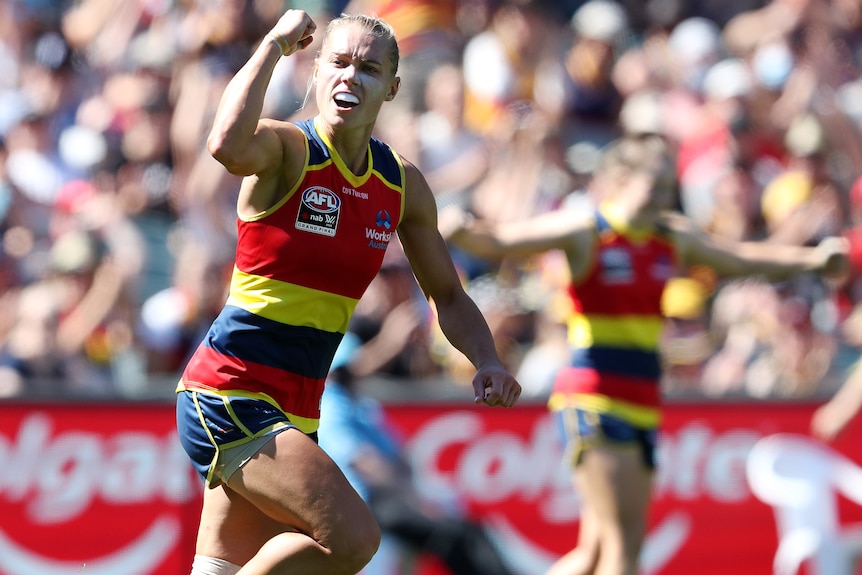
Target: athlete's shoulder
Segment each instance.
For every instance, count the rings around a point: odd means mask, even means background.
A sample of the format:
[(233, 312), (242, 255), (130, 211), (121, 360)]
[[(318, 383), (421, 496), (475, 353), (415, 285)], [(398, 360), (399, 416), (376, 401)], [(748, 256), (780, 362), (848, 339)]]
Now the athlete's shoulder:
[(373, 136), (370, 141), (369, 146), (375, 171), (379, 173), (385, 179), (391, 184), (399, 188), (405, 187), (405, 171), (407, 162), (389, 145), (385, 142)]
[(311, 137), (317, 133), (314, 127), (314, 118), (308, 118), (301, 120), (295, 120), (287, 123), (296, 127), (302, 131), (307, 137)]
[(306, 132), (298, 122), (289, 121), (267, 118), (260, 119), (260, 124), (261, 124), (271, 129), (280, 134), (286, 134), (294, 138), (302, 138), (306, 137)]
[(307, 151), (309, 165), (314, 166), (322, 164), (331, 161), (331, 154), (329, 148), (324, 140), (317, 131), (314, 118), (309, 119), (286, 122), (296, 146), (300, 146)]

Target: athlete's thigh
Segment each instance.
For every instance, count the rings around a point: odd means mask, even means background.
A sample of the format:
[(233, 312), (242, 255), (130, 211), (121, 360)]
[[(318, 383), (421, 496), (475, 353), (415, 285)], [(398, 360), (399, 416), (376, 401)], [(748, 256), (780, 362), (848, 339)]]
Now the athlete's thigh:
[(617, 417), (575, 407), (561, 411), (558, 418), (566, 443), (567, 459), (575, 470), (575, 481), (589, 512), (604, 526), (636, 522), (638, 518), (645, 516), (651, 488), (654, 462), (655, 430), (638, 428)]
[(346, 530), (362, 529), (376, 524), (367, 506), (331, 458), (310, 438), (297, 429), (289, 429), (278, 434), (229, 479), (228, 486), (254, 505), (272, 519), (309, 535), (324, 545)]
[(277, 535), (293, 528), (270, 517), (249, 501), (223, 484), (215, 488), (205, 490), (196, 546), (196, 553), (209, 557), (220, 558), (242, 566), (256, 554), (266, 542)]
[(603, 526), (616, 525), (619, 529), (635, 530), (645, 522), (651, 490), (653, 474), (652, 470), (644, 465), (641, 449), (633, 445), (620, 445), (607, 444), (588, 448), (576, 469), (576, 479), (578, 488), (589, 503), (590, 510)]
[(600, 519), (596, 509), (592, 506), (593, 498), (586, 495), (576, 479), (575, 485), (581, 495), (580, 504), (580, 509), (578, 525), (578, 545), (585, 548), (597, 549), (599, 544), (599, 533)]

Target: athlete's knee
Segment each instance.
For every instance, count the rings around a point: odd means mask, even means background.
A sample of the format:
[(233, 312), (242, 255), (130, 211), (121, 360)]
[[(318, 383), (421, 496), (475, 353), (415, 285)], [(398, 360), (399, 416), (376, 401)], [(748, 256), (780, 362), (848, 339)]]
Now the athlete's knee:
[(599, 553), (595, 571), (595, 575), (636, 575), (638, 568), (638, 553), (633, 553), (631, 549), (624, 544), (620, 545), (602, 546)]
[(583, 571), (586, 573), (593, 573), (595, 570), (599, 562), (601, 549), (597, 540), (586, 544), (579, 543), (577, 548), (580, 553), (580, 560), (586, 569)]
[(355, 575), (368, 563), (377, 551), (381, 540), (381, 531), (377, 522), (371, 514), (370, 510), (366, 513), (353, 514), (349, 521), (342, 521), (340, 525), (332, 525), (325, 536), (316, 541), (325, 550), (326, 558), (326, 575)]
[(277, 575), (296, 572), (317, 573), (329, 575), (355, 575), (370, 561), (380, 544), (380, 531), (376, 523), (357, 522), (342, 528), (336, 528), (328, 535), (320, 539), (294, 532), (283, 533), (268, 540), (248, 564), (259, 570), (250, 572)]
[(624, 528), (623, 539), (623, 553), (627, 561), (632, 563), (636, 563), (642, 548), (645, 535), (645, 527), (639, 523), (634, 523)]
[(378, 550), (381, 539), (381, 531), (377, 521), (371, 520), (351, 525), (349, 532), (338, 539), (338, 543), (332, 543), (329, 548), (337, 572), (352, 575), (359, 572), (371, 559)]

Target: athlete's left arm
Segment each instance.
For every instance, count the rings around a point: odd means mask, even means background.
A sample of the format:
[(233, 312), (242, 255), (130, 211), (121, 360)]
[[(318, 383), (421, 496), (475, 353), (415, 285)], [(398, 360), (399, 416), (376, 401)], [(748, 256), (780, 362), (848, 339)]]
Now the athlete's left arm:
[(470, 360), (477, 370), (473, 383), (476, 402), (509, 407), (515, 404), (521, 392), (521, 387), (505, 368), (498, 354), (487, 322), (474, 302), (466, 293), (452, 261), (447, 245), (438, 231), (435, 199), (423, 175), (415, 166), (405, 161), (406, 178), (404, 215), (398, 227), (398, 234), (417, 281), (427, 297), (433, 302), (441, 329), (449, 341)]
[(666, 217), (664, 223), (670, 231), (683, 265), (704, 265), (713, 269), (722, 277), (737, 277), (759, 275), (773, 281), (783, 280), (798, 274), (807, 272), (830, 276), (844, 272), (848, 266), (846, 241), (839, 238), (826, 238), (817, 247), (808, 247), (759, 242), (734, 242), (706, 234), (685, 217), (674, 214)]

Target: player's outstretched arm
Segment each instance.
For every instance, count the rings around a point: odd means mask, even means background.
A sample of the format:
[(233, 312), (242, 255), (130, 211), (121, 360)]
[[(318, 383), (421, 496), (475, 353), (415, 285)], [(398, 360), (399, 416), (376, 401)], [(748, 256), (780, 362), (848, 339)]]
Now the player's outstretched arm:
[(564, 210), (557, 210), (522, 220), (503, 223), (497, 223), (475, 218), (459, 208), (445, 208), (440, 214), (440, 225), (441, 233), (448, 242), (479, 257), (490, 259), (499, 259), (507, 256), (518, 257), (525, 257), (559, 249), (572, 256), (584, 251), (581, 240), (584, 232), (592, 229), (592, 221), (587, 215)]
[(826, 276), (836, 276), (845, 272), (849, 264), (847, 259), (848, 247), (847, 242), (840, 238), (826, 238), (817, 247), (786, 245), (762, 242), (732, 242), (713, 237), (697, 229), (684, 217), (672, 216), (666, 222), (671, 230), (684, 265), (705, 265), (715, 270), (720, 276), (727, 277), (762, 276), (771, 281), (780, 281), (802, 273), (813, 273)]

